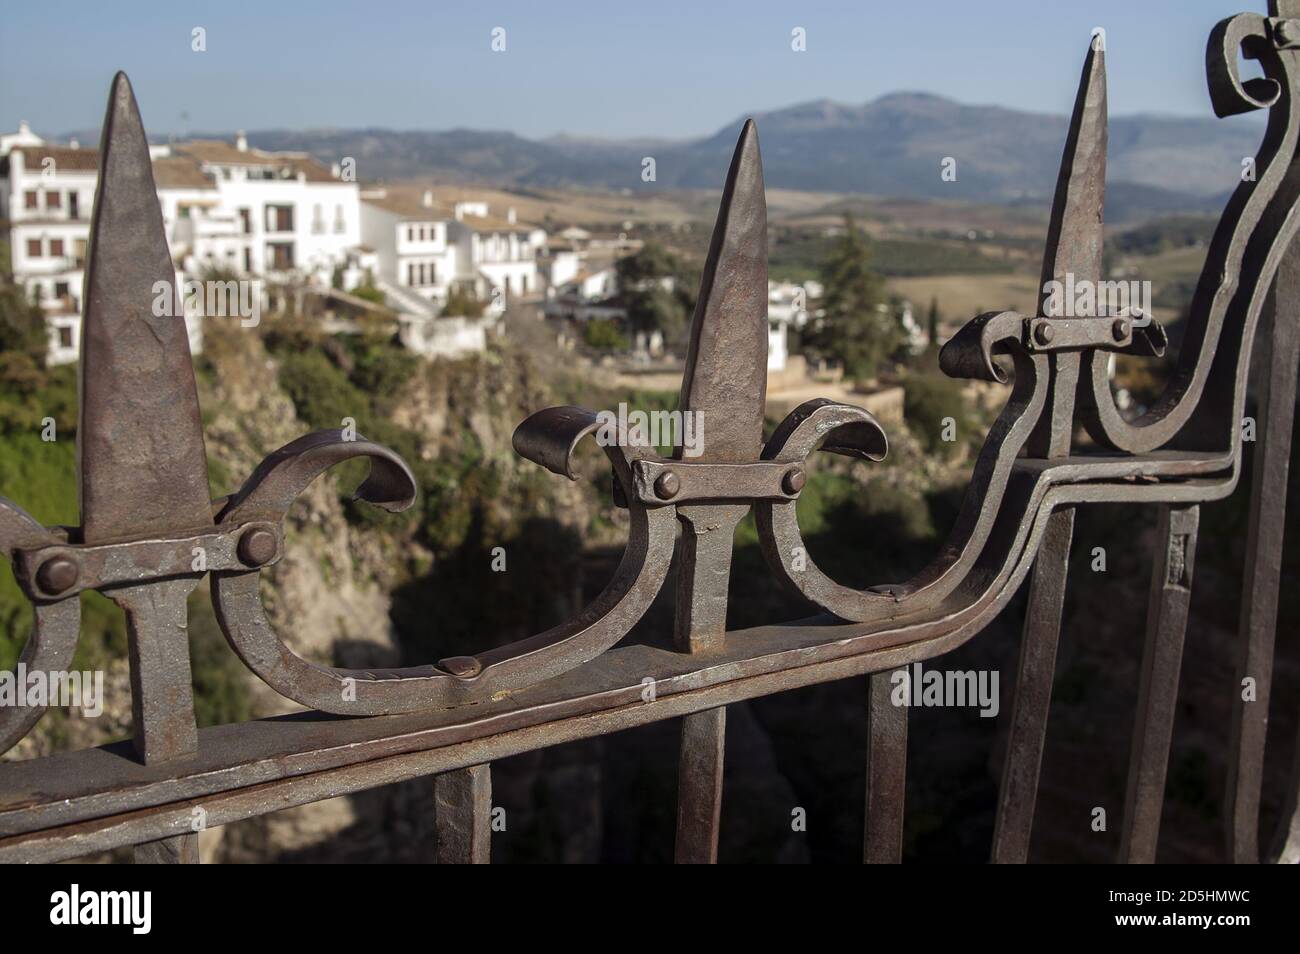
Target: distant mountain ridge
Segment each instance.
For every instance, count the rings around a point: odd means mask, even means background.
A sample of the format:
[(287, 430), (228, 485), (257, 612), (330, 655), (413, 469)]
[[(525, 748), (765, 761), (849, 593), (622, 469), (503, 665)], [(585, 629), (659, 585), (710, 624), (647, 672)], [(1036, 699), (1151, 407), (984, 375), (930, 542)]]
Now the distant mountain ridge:
[[(854, 106), (823, 99), (756, 114), (767, 182), (771, 187), (920, 198), (949, 198), (999, 202), (1037, 201), (1051, 197), (1067, 127), (1067, 117), (963, 103), (932, 94), (900, 92)], [(706, 138), (682, 141), (656, 139), (614, 140), (569, 136), (532, 140), (508, 132), (459, 129), (440, 131), (396, 131), (384, 129), (266, 130), (249, 133), (249, 143), (263, 149), (304, 151), (327, 163), (344, 156), (355, 156), (363, 180), (388, 180), (424, 176), (525, 188), (573, 186), (639, 190), (658, 188), (718, 188), (740, 126), (739, 119)], [(1240, 178), (1243, 157), (1255, 155), (1263, 123), (1147, 115), (1110, 118), (1108, 180), (1114, 193), (1134, 202), (1189, 211), (1215, 209)], [(957, 160), (957, 181), (942, 181), (939, 164), (949, 155)], [(655, 182), (642, 181), (642, 159), (655, 158)]]

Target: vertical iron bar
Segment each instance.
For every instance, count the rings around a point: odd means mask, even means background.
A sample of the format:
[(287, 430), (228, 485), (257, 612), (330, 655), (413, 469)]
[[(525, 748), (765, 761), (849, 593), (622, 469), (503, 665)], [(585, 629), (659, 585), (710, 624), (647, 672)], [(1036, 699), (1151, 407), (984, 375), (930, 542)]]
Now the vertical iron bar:
[[(891, 682), (894, 672), (882, 672), (870, 675), (868, 682), (868, 735), (864, 862), (868, 864), (896, 864), (901, 861), (907, 761), (908, 705), (893, 705), (891, 698)], [(907, 675), (906, 669), (898, 670)]]
[(490, 864), (491, 808), (491, 777), (489, 764), (481, 764), (436, 775), (434, 780), (436, 847), (437, 864)]
[[(1023, 636), (1008, 745), (1003, 770), (992, 852), (995, 863), (1024, 863), (1028, 853), (1060, 631), (1074, 515), (1073, 508), (1051, 512), (1035, 563)], [(1104, 47), (1093, 39), (1086, 55), (1059, 171), (1041, 274), (1039, 314), (1051, 317), (1049, 283), (1097, 282), (1102, 277), (1103, 213), (1108, 128)], [(1029, 457), (1055, 459), (1070, 455), (1075, 422), (1075, 403), (1080, 371), (1080, 354), (1062, 351), (1049, 356), (1048, 402), (1025, 446)], [(1110, 319), (1097, 314), (1077, 316), (1105, 322)]]
[[(1254, 447), (1251, 500), (1238, 641), (1238, 656), (1233, 686), (1231, 737), (1226, 800), (1227, 858), (1234, 863), (1258, 863), (1260, 855), (1258, 819), (1272, 677), (1275, 634), (1285, 526), (1285, 515), (1300, 345), (1300, 244), (1293, 240), (1280, 264), (1266, 316), (1271, 319), (1269, 363), (1258, 405), (1257, 440)], [(1243, 700), (1244, 680), (1254, 679), (1254, 700)], [(1297, 774), (1300, 778), (1300, 750), (1297, 751)]]
[(679, 763), (678, 808), (674, 861), (679, 864), (716, 864), (723, 777), (726, 707), (720, 707), (683, 717)]
[[(187, 620), (187, 598), (199, 581), (191, 577), (114, 590), (111, 596), (126, 614), (132, 688), (134, 746), (142, 761), (149, 764), (191, 757), (197, 753), (197, 730), (194, 714)], [(137, 864), (199, 863), (197, 831), (135, 847), (134, 858)]]
[[(681, 532), (678, 542), (678, 575), (674, 637), (679, 649), (696, 654), (719, 650), (725, 639), (727, 597), (735, 528), (748, 509), (747, 505), (693, 505), (679, 509)], [(677, 823), (674, 853), (675, 863), (716, 863), (717, 857), (724, 762), (726, 711), (724, 707), (683, 716), (679, 762)]]
[(1003, 766), (991, 857), (994, 863), (1024, 863), (1027, 859), (1052, 690), (1074, 519), (1073, 507), (1051, 513), (1034, 567), (1024, 630), (1022, 639), (1007, 748)]
[(200, 864), (198, 849), (198, 835), (196, 833), (171, 837), (134, 846), (134, 864)]
[(1179, 682), (1199, 519), (1199, 506), (1161, 506), (1157, 543), (1159, 548), (1154, 561), (1148, 607), (1147, 628), (1131, 752), (1119, 860), (1126, 863), (1151, 864), (1155, 859)]

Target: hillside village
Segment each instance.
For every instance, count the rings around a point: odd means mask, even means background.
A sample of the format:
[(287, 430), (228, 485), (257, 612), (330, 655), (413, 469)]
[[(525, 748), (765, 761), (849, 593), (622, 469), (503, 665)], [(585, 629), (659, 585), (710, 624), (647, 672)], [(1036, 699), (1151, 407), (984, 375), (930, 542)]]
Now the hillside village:
[[(615, 354), (604, 358), (635, 371), (663, 365), (675, 374), (674, 356), (660, 331), (631, 328), (617, 264), (643, 247), (643, 239), (629, 237), (630, 228), (606, 233), (570, 225), (552, 230), (521, 220), (513, 206), (493, 204), (469, 190), (451, 195), (414, 185), (368, 185), (357, 181), (347, 158), (330, 168), (303, 152), (268, 152), (250, 146), (242, 132), (231, 141), (193, 140), (151, 146), (154, 176), (179, 288), (186, 279), (254, 280), (264, 307), (287, 296), (314, 296), (334, 329), (347, 330), (350, 319), (369, 312), (395, 322), (398, 341), (425, 357), (451, 357), (483, 350), (508, 308), (523, 309), (544, 321), (562, 348), (584, 343), (594, 321), (617, 329)], [(37, 135), (23, 122), (17, 132), (0, 136), (0, 216), (8, 225), (12, 278), (43, 311), (48, 331), (48, 363), (55, 365), (77, 361), (84, 271), (98, 168), (98, 152), (75, 141), (56, 144)], [(817, 281), (769, 283), (769, 366), (773, 389), (797, 390), (810, 382), (801, 357), (792, 354), (790, 330), (802, 328), (823, 291)], [(193, 352), (202, 351), (202, 296), (184, 303)], [(916, 345), (925, 343), (906, 303), (899, 317)], [(673, 278), (653, 279), (671, 293)]]

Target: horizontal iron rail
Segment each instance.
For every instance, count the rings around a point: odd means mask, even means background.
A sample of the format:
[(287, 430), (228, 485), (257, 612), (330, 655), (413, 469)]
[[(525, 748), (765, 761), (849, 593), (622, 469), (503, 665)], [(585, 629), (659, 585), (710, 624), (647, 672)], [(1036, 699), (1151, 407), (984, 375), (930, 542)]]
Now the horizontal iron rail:
[[(195, 757), (152, 766), (139, 763), (127, 742), (0, 765), (0, 862), (53, 861), (190, 832), (195, 808), (202, 807), (211, 828), (288, 807), (477, 764), (565, 742), (597, 736), (800, 687), (885, 670), (944, 654), (974, 636), (1005, 607), (1027, 574), (1048, 518), (1056, 506), (1097, 500), (1139, 502), (1217, 499), (1231, 492), (1237, 472), (1212, 478), (1172, 483), (1053, 485), (1039, 472), (1032, 525), (1019, 525), (1000, 573), (987, 582), (989, 598), (957, 604), (919, 620), (845, 624), (829, 616), (729, 633), (723, 648), (704, 657), (635, 644), (608, 651), (578, 669), (479, 706), (366, 718), (348, 718), (308, 712), (203, 729)], [(1152, 454), (1144, 460), (1148, 472), (1196, 470), (1222, 458), (1155, 460)], [(654, 681), (653, 701), (645, 701), (647, 678)], [(1025, 461), (1025, 469), (1038, 470), (1042, 462)]]

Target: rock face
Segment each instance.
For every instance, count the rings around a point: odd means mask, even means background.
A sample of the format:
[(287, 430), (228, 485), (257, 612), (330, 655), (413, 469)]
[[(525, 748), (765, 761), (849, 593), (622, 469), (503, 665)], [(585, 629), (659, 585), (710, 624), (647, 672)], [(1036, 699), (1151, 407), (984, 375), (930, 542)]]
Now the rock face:
[[(391, 590), (399, 561), (392, 559), (396, 546), (378, 534), (358, 532), (346, 520), (334, 476), (325, 474), (302, 493), (286, 520), (286, 554), (277, 566), (263, 577), (262, 597), (269, 619), (294, 652), (314, 662), (352, 667), (380, 667), (395, 665), (401, 654), (389, 615)], [(278, 388), (268, 386), (277, 368), (258, 337), (231, 328), (209, 336), (206, 357), (212, 372), (205, 380), (203, 407), (210, 409), (206, 423), (208, 457), (216, 463), (213, 470), (242, 481), (268, 453), (311, 430), (297, 418), (292, 401)], [(297, 708), (254, 679), (257, 716)], [(235, 492), (237, 485), (215, 489), (217, 493)]]

